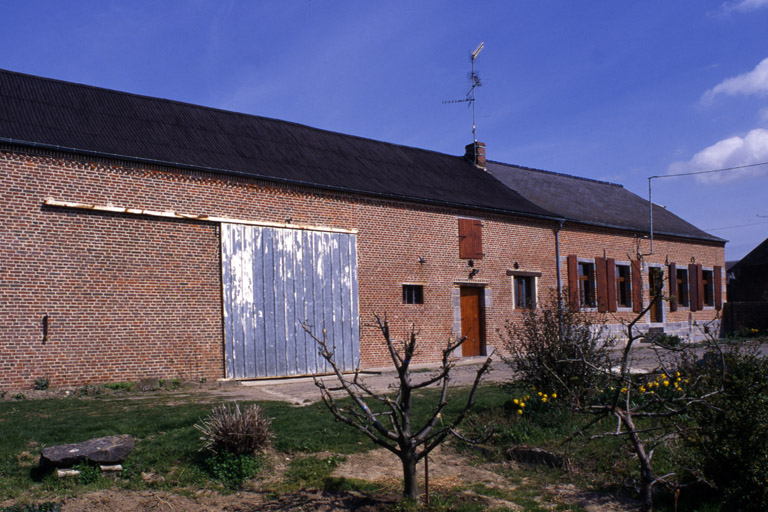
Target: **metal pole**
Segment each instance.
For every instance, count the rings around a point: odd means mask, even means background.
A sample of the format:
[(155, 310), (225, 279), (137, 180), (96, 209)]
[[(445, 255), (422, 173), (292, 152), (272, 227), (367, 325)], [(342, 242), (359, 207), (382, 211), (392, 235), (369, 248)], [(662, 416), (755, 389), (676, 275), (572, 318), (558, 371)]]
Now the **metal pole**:
[(649, 212), (650, 234), (650, 255), (654, 255), (654, 249), (653, 226), (653, 205), (652, 200), (651, 181), (653, 178), (653, 176), (648, 178), (649, 200)]

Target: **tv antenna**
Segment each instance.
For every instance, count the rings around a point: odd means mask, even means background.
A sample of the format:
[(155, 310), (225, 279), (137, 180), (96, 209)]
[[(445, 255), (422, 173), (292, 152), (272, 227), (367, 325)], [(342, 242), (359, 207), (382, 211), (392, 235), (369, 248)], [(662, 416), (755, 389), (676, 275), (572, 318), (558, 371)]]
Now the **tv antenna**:
[(470, 57), (471, 61), (470, 88), (464, 99), (454, 100), (444, 100), (442, 104), (455, 103), (459, 103), (466, 102), (470, 104), (472, 109), (472, 116), (473, 120), (472, 125), (473, 140), (477, 143), (476, 130), (475, 95), (476, 88), (482, 86), (479, 75), (475, 70), (474, 63), (480, 53), (484, 47), (484, 42), (481, 42), (471, 54)]

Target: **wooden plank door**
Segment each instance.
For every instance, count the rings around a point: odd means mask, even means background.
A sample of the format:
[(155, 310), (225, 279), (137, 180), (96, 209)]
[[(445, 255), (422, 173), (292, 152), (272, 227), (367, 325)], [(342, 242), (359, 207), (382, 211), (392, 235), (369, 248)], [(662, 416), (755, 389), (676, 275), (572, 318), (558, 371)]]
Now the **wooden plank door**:
[(329, 371), (327, 364), (319, 354), (317, 344), (301, 327), (306, 322), (319, 338), (324, 330), (338, 366), (347, 372), (356, 369), (360, 362), (356, 238), (354, 234), (320, 232), (222, 223), (221, 232), (222, 256), (222, 284), (226, 374), (228, 378), (247, 378), (315, 374)]
[(483, 354), (485, 342), (484, 337), (484, 328), (483, 303), (484, 293), (482, 288), (478, 287), (461, 287), (460, 292), (461, 326), (461, 334), (466, 337), (466, 341), (462, 344), (462, 353), (463, 357), (479, 356)]

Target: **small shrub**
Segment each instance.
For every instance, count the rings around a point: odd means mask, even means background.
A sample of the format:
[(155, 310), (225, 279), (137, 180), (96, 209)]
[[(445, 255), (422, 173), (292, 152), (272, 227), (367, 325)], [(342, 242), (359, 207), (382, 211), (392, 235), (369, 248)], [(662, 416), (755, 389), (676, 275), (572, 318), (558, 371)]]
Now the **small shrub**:
[(17, 401), (21, 401), (26, 399), (26, 396), (22, 393), (18, 393), (14, 395), (13, 396), (12, 398)]
[(48, 377), (39, 377), (34, 380), (33, 389), (38, 390), (47, 390), (49, 387), (50, 382)]
[(255, 476), (259, 473), (264, 463), (262, 458), (253, 456), (252, 454), (235, 454), (227, 452), (222, 452), (213, 454), (205, 459), (205, 466), (211, 477), (231, 489), (240, 488), (246, 480)]
[(129, 392), (133, 391), (137, 384), (133, 382), (115, 382), (113, 383), (104, 383), (103, 387), (112, 391), (119, 392)]
[(653, 342), (664, 347), (669, 347), (673, 348), (679, 346), (682, 341), (680, 337), (676, 335), (671, 335), (663, 333), (656, 337)]
[(98, 465), (86, 463), (80, 463), (73, 466), (74, 469), (80, 472), (77, 478), (79, 483), (83, 485), (91, 484), (99, 481), (102, 477), (100, 469)]
[(603, 324), (593, 321), (591, 316), (581, 311), (571, 309), (566, 302), (553, 297), (539, 308), (526, 311), (521, 323), (506, 322), (504, 330), (500, 332), (503, 344), (509, 355), (501, 357), (517, 374), (520, 381), (533, 386), (536, 390), (549, 395), (555, 394), (575, 405), (585, 403), (590, 395), (602, 387), (604, 376), (599, 369), (610, 368), (609, 355), (613, 340), (604, 338)]
[(262, 409), (256, 405), (250, 405), (241, 410), (239, 404), (235, 402), (234, 406), (220, 405), (214, 408), (209, 416), (194, 426), (204, 435), (205, 447), (214, 453), (224, 452), (236, 455), (250, 455), (268, 446), (271, 438), (270, 421), (264, 417)]
[(694, 409), (693, 416), (699, 427), (695, 435), (688, 438), (688, 446), (693, 449), (693, 458), (700, 473), (707, 481), (712, 482), (723, 496), (726, 510), (761, 511), (768, 510), (768, 443), (768, 379), (768, 359), (750, 351), (735, 350), (724, 354), (723, 361), (712, 358), (704, 363), (705, 377), (718, 381), (722, 378), (723, 391), (712, 398), (708, 405)]

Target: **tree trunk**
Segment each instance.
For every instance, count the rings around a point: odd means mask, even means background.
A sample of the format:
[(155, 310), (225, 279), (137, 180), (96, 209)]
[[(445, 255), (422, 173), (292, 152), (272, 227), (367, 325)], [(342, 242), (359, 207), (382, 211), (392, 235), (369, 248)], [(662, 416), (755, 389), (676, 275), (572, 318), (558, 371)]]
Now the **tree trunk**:
[(406, 452), (402, 454), (401, 459), (403, 467), (404, 485), (404, 490), (403, 494), (405, 498), (418, 499), (419, 493), (416, 469), (416, 461), (415, 454)]

